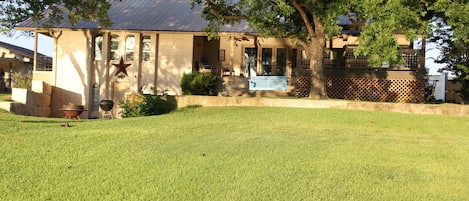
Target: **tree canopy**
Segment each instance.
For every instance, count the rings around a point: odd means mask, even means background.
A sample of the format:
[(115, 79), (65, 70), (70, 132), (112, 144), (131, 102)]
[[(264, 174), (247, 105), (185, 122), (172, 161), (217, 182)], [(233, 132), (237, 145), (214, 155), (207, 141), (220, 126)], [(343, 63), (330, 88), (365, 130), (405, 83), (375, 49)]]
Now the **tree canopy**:
[(30, 18), (36, 21), (46, 19), (49, 21), (43, 21), (46, 26), (52, 26), (64, 20), (64, 18), (73, 24), (80, 20), (93, 20), (98, 22), (103, 27), (110, 25), (111, 21), (108, 16), (107, 12), (111, 5), (108, 0), (43, 0), (39, 1), (35, 0), (0, 0), (0, 32), (4, 34), (10, 34), (16, 24)]

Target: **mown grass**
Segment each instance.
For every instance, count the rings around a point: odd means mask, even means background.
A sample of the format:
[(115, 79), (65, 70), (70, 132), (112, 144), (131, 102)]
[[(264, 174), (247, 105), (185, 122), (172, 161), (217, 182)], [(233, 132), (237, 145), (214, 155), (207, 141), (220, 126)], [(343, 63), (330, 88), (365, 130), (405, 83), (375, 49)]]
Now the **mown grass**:
[(10, 101), (11, 99), (11, 93), (9, 92), (0, 92), (0, 101)]
[(203, 107), (185, 109), (165, 115), (129, 119), (72, 121), (69, 128), (61, 128), (62, 119), (54, 119), (17, 116), (0, 111), (0, 196), (6, 200), (469, 200), (469, 118), (344, 110), (243, 107)]

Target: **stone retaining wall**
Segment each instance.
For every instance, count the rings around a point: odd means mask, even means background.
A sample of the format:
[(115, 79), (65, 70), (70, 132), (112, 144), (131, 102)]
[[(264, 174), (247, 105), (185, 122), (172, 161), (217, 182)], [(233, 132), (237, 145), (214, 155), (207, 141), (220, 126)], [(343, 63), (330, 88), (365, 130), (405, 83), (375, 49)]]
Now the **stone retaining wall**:
[[(204, 96), (177, 96), (176, 99), (178, 109), (192, 105), (211, 106), (256, 106), (279, 107), (308, 108), (329, 108), (357, 110), (380, 111), (436, 115), (445, 115), (469, 117), (469, 106), (465, 105), (445, 104), (421, 104), (399, 103), (365, 102), (341, 100), (320, 100), (304, 99), (282, 98), (241, 97)], [(27, 115), (32, 116), (49, 117), (51, 110), (47, 103), (50, 102), (50, 96), (42, 94), (36, 92), (24, 90), (19, 90), (14, 99), (17, 102), (9, 103), (10, 112), (17, 114)], [(30, 101), (24, 96), (35, 97), (38, 101)], [(0, 105), (3, 109), (8, 107)], [(46, 85), (46, 94), (48, 89)]]
[(12, 88), (12, 92), (11, 99), (14, 101), (10, 103), (9, 111), (16, 114), (22, 115), (44, 117), (50, 117), (51, 113), (51, 98), (52, 90), (50, 85), (41, 81), (33, 80), (31, 90), (19, 88)]
[(251, 98), (241, 97), (202, 96), (180, 96), (176, 97), (178, 108), (186, 107), (190, 105), (213, 106), (260, 106), (283, 107), (308, 108), (332, 108), (358, 110), (382, 111), (422, 114), (441, 115), (464, 116), (469, 117), (469, 106), (464, 105), (442, 104), (421, 104), (399, 103), (366, 102), (339, 100), (322, 100), (279, 98), (265, 98), (255, 97)]

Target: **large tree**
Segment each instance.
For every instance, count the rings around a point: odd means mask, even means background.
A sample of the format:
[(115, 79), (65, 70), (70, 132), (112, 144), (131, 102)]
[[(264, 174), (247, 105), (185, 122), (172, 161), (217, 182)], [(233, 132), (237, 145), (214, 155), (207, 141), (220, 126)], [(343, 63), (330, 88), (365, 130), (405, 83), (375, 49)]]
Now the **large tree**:
[(311, 98), (327, 98), (324, 85), (323, 58), (327, 38), (333, 37), (340, 33), (339, 16), (346, 16), (362, 30), (359, 40), (360, 44), (354, 54), (367, 56), (371, 66), (377, 67), (381, 66), (382, 62), (393, 63), (403, 62), (399, 52), (399, 45), (392, 33), (399, 32), (405, 33), (409, 40), (413, 40), (417, 34), (424, 34), (428, 23), (425, 18), (427, 6), (424, 2), (412, 0), (261, 0), (192, 0), (193, 6), (204, 6), (203, 17), (210, 21), (206, 31), (216, 34), (222, 25), (236, 23), (246, 20), (250, 26), (264, 36), (273, 37), (286, 37), (291, 38), (298, 42), (306, 52), (310, 60), (310, 67), (312, 82), (310, 94)]

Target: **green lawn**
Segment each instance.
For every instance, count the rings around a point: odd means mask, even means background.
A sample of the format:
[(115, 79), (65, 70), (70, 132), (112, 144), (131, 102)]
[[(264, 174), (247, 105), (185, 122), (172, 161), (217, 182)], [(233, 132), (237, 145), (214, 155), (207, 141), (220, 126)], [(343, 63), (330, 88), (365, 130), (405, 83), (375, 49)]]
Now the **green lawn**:
[(11, 92), (0, 92), (0, 101), (10, 101), (11, 99)]
[(74, 121), (69, 128), (61, 128), (62, 119), (53, 119), (16, 116), (0, 111), (0, 199), (5, 200), (223, 200), (441, 200), (469, 200), (469, 118), (345, 110), (243, 107), (202, 107), (182, 110), (165, 115), (127, 119)]

